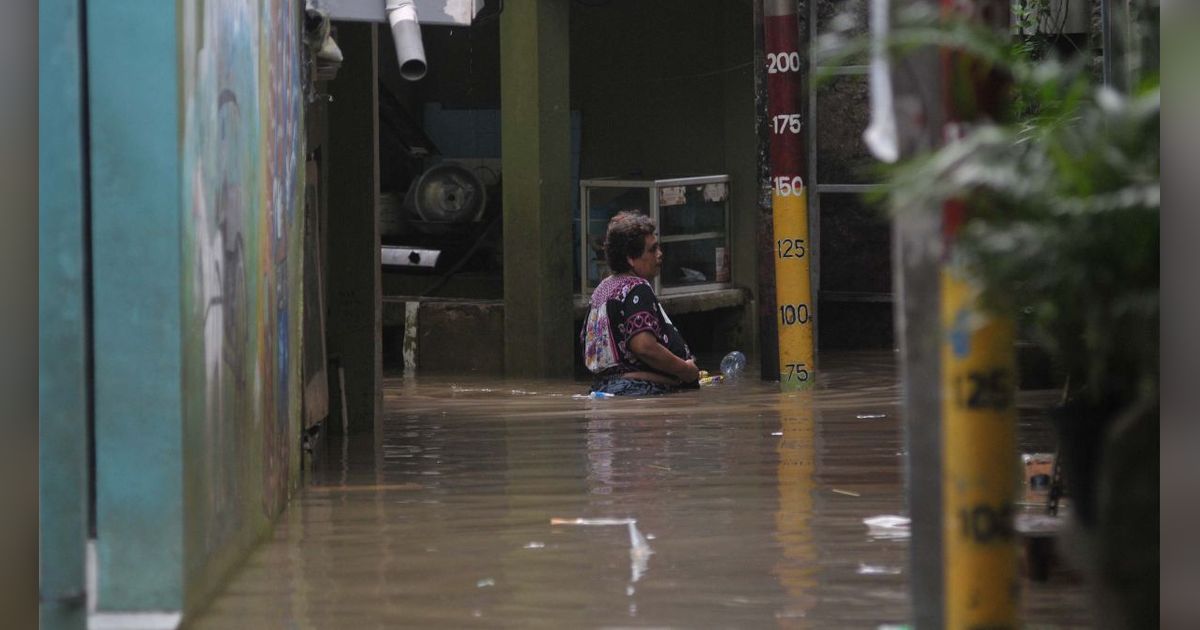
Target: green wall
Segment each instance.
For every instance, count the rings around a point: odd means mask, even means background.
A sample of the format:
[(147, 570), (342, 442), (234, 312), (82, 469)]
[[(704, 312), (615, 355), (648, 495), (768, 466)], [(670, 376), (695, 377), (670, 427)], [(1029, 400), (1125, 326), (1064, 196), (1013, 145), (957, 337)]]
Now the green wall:
[(300, 383), (302, 200), (304, 159), (300, 24), (302, 3), (286, 0), (243, 0), (224, 3), (184, 0), (180, 4), (181, 191), (184, 447), (185, 552), (189, 602), (203, 599), (223, 574), (233, 568), (283, 508), (299, 472)]

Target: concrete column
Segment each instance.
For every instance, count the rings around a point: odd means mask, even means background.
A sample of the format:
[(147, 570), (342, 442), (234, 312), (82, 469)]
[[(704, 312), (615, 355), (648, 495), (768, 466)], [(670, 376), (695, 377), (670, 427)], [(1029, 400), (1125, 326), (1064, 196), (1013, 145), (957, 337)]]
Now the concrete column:
[(85, 545), (87, 534), (87, 425), (90, 412), (87, 383), (89, 362), (86, 314), (86, 211), (84, 189), (86, 178), (83, 140), (81, 18), (80, 0), (46, 0), (40, 4), (39, 23), (40, 70), (39, 171), (38, 290), (39, 332), (39, 419), (40, 625), (49, 630), (86, 628)]
[[(941, 408), (940, 286), (941, 234), (940, 214), (935, 212), (908, 212), (895, 216), (892, 223), (892, 255), (895, 332), (900, 351), (900, 368), (903, 395), (907, 509), (911, 520), (912, 536), (909, 549), (910, 592), (915, 628), (940, 628), (944, 626), (943, 593), (944, 581), (942, 521)], [(898, 58), (893, 64), (893, 80), (901, 154), (907, 157), (938, 145), (944, 117), (940, 99), (940, 64), (937, 50), (925, 49)], [(904, 4), (937, 4), (931, 0), (906, 0)]]
[(87, 2), (87, 27), (90, 131), (94, 361), (99, 578), (98, 606), (101, 611), (180, 611), (183, 606), (183, 454), (181, 290), (181, 196), (179, 77), (178, 15), (175, 1)]
[[(328, 283), (326, 288), (327, 310), (327, 351), (331, 359), (337, 358), (345, 372), (346, 399), (350, 432), (378, 432), (382, 419), (382, 319), (379, 214), (377, 75), (377, 26), (371, 23), (337, 23), (337, 40), (346, 60), (328, 88), (333, 100), (328, 107), (329, 134), (328, 147)], [(330, 428), (340, 430), (340, 408), (333, 407)], [(331, 391), (339, 385), (337, 370), (329, 370)]]
[(569, 115), (568, 0), (532, 0), (507, 3), (501, 17), (501, 152), (504, 183), (503, 194), (505, 338), (505, 373), (512, 376), (569, 377), (573, 372), (572, 270)]

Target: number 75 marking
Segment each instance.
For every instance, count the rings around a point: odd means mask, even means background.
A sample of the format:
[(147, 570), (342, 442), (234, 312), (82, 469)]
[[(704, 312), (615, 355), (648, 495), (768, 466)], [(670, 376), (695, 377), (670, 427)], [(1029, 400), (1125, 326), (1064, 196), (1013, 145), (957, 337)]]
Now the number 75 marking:
[(791, 363), (786, 364), (787, 372), (785, 379), (788, 383), (794, 380), (803, 382), (809, 380), (809, 373), (805, 368), (805, 364), (801, 363)]

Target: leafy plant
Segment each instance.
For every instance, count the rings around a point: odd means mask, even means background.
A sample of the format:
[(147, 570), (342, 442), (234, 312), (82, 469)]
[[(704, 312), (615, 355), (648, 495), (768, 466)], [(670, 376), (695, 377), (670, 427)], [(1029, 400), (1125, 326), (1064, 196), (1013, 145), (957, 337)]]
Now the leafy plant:
[[(1086, 59), (1064, 61), (1041, 49), (1024, 31), (997, 33), (960, 19), (919, 10), (902, 12), (887, 44), (895, 53), (933, 45), (969, 54), (979, 70), (1008, 82), (1010, 108), (993, 119), (976, 122), (957, 141), (883, 169), (884, 189), (877, 197), (892, 215), (941, 212), (946, 199), (964, 200), (969, 211), (950, 252), (975, 279), (984, 307), (1017, 318), (1026, 335), (1037, 341), (1068, 374), (1067, 402), (1053, 413), (1074, 522), (1079, 524), (1086, 568), (1095, 580), (1095, 606), (1106, 627), (1142, 627), (1158, 625), (1158, 476), (1160, 108), (1155, 41), (1123, 42), (1134, 53), (1123, 66), (1143, 75), (1129, 95), (1096, 85)], [(818, 44), (817, 56), (849, 57), (870, 43), (835, 33)], [(1138, 15), (1157, 17), (1157, 0), (1139, 0)], [(1128, 29), (1137, 37), (1158, 35), (1152, 22)], [(955, 95), (960, 106), (975, 107), (971, 89)]]
[[(981, 286), (984, 306), (1018, 317), (1027, 331), (1068, 373), (1072, 391), (1096, 407), (1116, 408), (1157, 397), (1159, 289), (1159, 135), (1160, 101), (1157, 76), (1150, 76), (1132, 96), (1094, 85), (1086, 60), (1062, 61), (1029, 44), (1027, 38), (994, 31), (960, 19), (951, 19), (918, 9), (901, 12), (887, 46), (900, 54), (921, 46), (936, 45), (968, 53), (1010, 82), (1009, 115), (972, 125), (961, 140), (885, 168), (884, 191), (877, 196), (895, 216), (910, 212), (940, 212), (945, 199), (965, 199), (971, 210), (953, 249)], [(819, 42), (817, 55), (828, 59), (856, 54), (868, 43), (834, 34)], [(1029, 26), (1037, 18), (1018, 15)], [(1037, 0), (1020, 4), (1036, 8)]]

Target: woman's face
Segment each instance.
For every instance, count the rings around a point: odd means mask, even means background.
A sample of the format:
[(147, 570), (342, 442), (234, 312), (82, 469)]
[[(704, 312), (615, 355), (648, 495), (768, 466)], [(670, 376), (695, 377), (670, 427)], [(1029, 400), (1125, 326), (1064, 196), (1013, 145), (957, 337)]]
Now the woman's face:
[(633, 273), (643, 279), (650, 280), (657, 276), (661, 269), (662, 255), (657, 236), (652, 234), (645, 235), (644, 248), (642, 255), (636, 258), (628, 258)]

